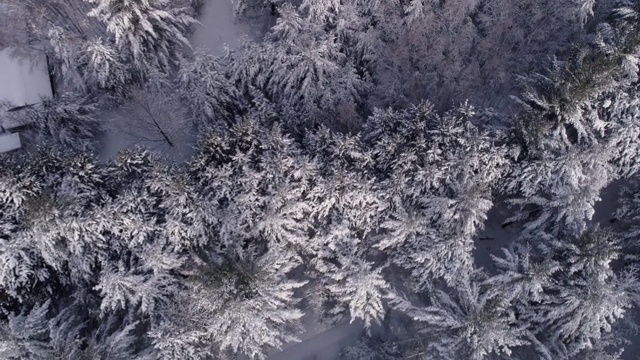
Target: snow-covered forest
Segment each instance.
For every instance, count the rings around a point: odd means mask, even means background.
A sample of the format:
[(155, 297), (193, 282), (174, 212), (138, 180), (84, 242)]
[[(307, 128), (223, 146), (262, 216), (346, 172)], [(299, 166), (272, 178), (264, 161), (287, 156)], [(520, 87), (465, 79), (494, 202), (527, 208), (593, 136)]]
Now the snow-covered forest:
[[(55, 96), (17, 111), (0, 111), (0, 118), (26, 124), (24, 148), (0, 155), (0, 358), (9, 360), (98, 359), (102, 360), (317, 359), (361, 360), (440, 359), (637, 359), (639, 355), (640, 255), (640, 0), (0, 0), (0, 49), (11, 47), (16, 56), (46, 53)], [(330, 341), (336, 350), (288, 351), (307, 336), (333, 330), (347, 335)]]

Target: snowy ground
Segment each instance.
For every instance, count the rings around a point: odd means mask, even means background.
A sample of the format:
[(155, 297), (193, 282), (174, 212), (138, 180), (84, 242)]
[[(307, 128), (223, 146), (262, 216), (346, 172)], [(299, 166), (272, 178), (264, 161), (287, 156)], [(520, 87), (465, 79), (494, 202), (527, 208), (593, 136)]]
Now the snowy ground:
[(248, 24), (235, 20), (231, 0), (208, 0), (205, 4), (201, 15), (198, 19), (200, 22), (190, 40), (193, 48), (200, 48), (207, 49), (212, 53), (219, 56), (224, 54), (224, 47), (227, 46), (231, 49), (237, 48), (242, 42), (243, 37), (256, 34)]
[(311, 327), (301, 337), (302, 342), (288, 344), (284, 346), (282, 351), (273, 351), (266, 360), (335, 360), (340, 350), (344, 345), (348, 344), (356, 337), (362, 333), (363, 329), (361, 323), (352, 323), (345, 322), (323, 331), (319, 328), (315, 328), (312, 323), (307, 326)]
[[(620, 192), (622, 188), (629, 185), (629, 181), (623, 180), (617, 180), (610, 184), (601, 192), (601, 201), (596, 204), (595, 208), (595, 212), (592, 223), (598, 223), (603, 227), (611, 226), (615, 228), (618, 223), (611, 223), (614, 211), (616, 210)], [(640, 334), (631, 334), (626, 337), (632, 342), (626, 346), (621, 358), (622, 360), (636, 360), (640, 359)], [(638, 309), (632, 309), (627, 313), (627, 317), (632, 317), (632, 321), (637, 324), (639, 320), (639, 313)]]
[(493, 263), (490, 256), (491, 254), (498, 255), (502, 254), (501, 248), (508, 248), (511, 243), (516, 239), (518, 235), (516, 229), (517, 226), (511, 226), (501, 227), (504, 220), (511, 216), (505, 208), (504, 204), (498, 203), (489, 211), (487, 220), (484, 229), (479, 232), (475, 245), (474, 258), (476, 267), (489, 270), (493, 268)]
[[(194, 133), (188, 125), (181, 128), (176, 126), (165, 129), (173, 145), (172, 147), (164, 140), (157, 130), (140, 121), (140, 118), (122, 109), (114, 109), (114, 110), (103, 112), (100, 117), (104, 126), (107, 130), (102, 136), (101, 140), (102, 144), (98, 157), (101, 161), (106, 162), (113, 158), (120, 150), (141, 147), (159, 153), (168, 160), (174, 163), (183, 163), (189, 160), (194, 151), (197, 139)], [(164, 120), (163, 125), (168, 122)]]

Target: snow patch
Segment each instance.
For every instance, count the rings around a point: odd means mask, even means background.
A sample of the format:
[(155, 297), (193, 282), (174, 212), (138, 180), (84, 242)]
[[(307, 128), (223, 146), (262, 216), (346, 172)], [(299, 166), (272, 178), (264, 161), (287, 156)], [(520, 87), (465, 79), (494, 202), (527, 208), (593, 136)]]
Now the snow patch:
[(168, 137), (171, 139), (173, 146), (170, 146), (154, 128), (142, 123), (128, 112), (124, 107), (103, 112), (100, 117), (103, 126), (105, 130), (100, 139), (102, 144), (98, 157), (101, 162), (109, 162), (119, 151), (139, 147), (147, 149), (162, 154), (166, 159), (175, 163), (186, 163), (195, 152), (196, 136), (187, 124), (181, 128), (176, 126), (166, 129)]
[(240, 45), (243, 37), (248, 36), (251, 32), (250, 25), (235, 20), (232, 4), (230, 0), (210, 0), (205, 2), (200, 19), (199, 17), (200, 25), (196, 29), (190, 40), (191, 43), (194, 48), (203, 48), (207, 49), (213, 54), (217, 56), (223, 55), (225, 46), (234, 49)]
[(271, 354), (266, 360), (335, 360), (340, 350), (347, 341), (361, 334), (364, 330), (362, 325), (358, 322), (350, 323), (347, 322), (337, 325), (325, 331), (318, 333), (312, 330), (305, 333), (301, 342), (290, 344), (282, 350)]

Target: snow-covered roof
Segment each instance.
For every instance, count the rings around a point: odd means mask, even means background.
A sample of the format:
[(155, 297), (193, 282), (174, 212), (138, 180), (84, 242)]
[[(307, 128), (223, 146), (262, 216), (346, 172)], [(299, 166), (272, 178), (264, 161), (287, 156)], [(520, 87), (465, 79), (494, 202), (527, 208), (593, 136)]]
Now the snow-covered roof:
[(15, 107), (30, 105), (39, 102), (41, 97), (48, 98), (52, 97), (52, 91), (46, 58), (44, 54), (39, 52), (31, 52), (28, 57), (15, 57), (11, 48), (0, 49), (0, 101), (7, 101)]
[(52, 98), (52, 91), (46, 58), (43, 53), (35, 51), (29, 52), (28, 56), (17, 56), (12, 48), (5, 48), (0, 51), (0, 103), (9, 102), (8, 107), (1, 103), (0, 110), (0, 153), (18, 149), (22, 146), (19, 133), (4, 133), (20, 124), (11, 124), (11, 117), (5, 115), (9, 113), (2, 114), (3, 110), (29, 105), (37, 103), (43, 98)]
[(21, 142), (20, 137), (18, 133), (4, 133), (0, 135), (0, 153), (2, 153), (14, 150), (21, 148)]

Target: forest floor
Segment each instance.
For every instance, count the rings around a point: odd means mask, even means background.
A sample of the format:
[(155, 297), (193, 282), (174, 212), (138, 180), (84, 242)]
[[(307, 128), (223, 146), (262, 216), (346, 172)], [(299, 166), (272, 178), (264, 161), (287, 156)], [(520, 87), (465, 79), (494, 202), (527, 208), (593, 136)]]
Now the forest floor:
[(205, 49), (217, 56), (222, 56), (224, 53), (224, 47), (227, 46), (232, 50), (240, 46), (244, 37), (248, 37), (255, 34), (251, 26), (244, 22), (238, 21), (234, 17), (232, 4), (230, 0), (210, 0), (205, 2), (202, 12), (198, 18), (200, 24), (195, 26), (195, 30), (190, 39), (193, 48), (196, 49), (200, 48)]
[(342, 347), (350, 343), (353, 339), (362, 334), (363, 328), (361, 324), (357, 323), (349, 323), (348, 321), (339, 324), (327, 329), (324, 329), (312, 323), (307, 325), (307, 330), (300, 338), (301, 342), (287, 344), (280, 350), (272, 351), (266, 360), (333, 360), (337, 359), (338, 354)]
[(131, 115), (131, 111), (123, 107), (104, 111), (99, 116), (105, 130), (101, 137), (101, 145), (98, 157), (100, 161), (107, 162), (113, 158), (119, 151), (139, 147), (158, 153), (167, 160), (175, 164), (187, 162), (193, 154), (197, 139), (189, 124), (179, 124), (185, 127), (174, 126), (172, 130), (165, 129), (173, 145), (168, 144), (157, 130), (144, 121), (148, 120)]
[[(604, 227), (610, 226), (614, 227), (619, 223), (612, 223), (613, 215), (617, 207), (620, 192), (624, 187), (629, 185), (629, 182), (624, 180), (618, 180), (609, 184), (600, 194), (601, 201), (595, 204), (595, 213), (592, 219), (592, 225), (597, 223)], [(636, 360), (640, 359), (640, 333), (631, 333), (626, 336), (630, 343), (624, 347), (624, 351), (621, 357), (622, 360)], [(627, 320), (637, 325), (640, 325), (640, 312), (636, 309), (631, 309), (627, 314)]]

